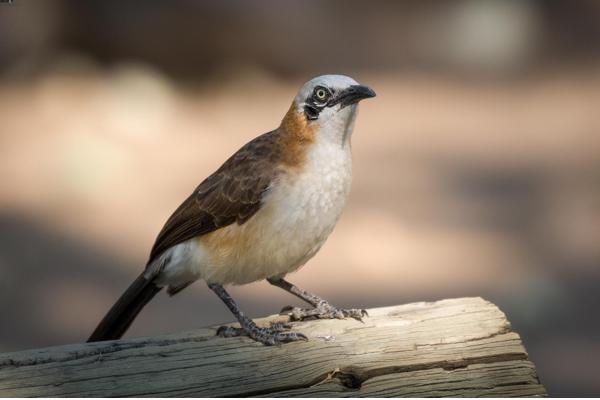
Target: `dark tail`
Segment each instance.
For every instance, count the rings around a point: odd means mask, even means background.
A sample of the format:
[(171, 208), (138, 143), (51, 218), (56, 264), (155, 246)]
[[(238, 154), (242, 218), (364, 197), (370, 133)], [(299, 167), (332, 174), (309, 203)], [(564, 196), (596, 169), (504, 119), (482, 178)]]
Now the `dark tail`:
[(122, 337), (133, 321), (142, 309), (161, 289), (152, 282), (142, 275), (137, 278), (117, 301), (102, 320), (87, 341), (92, 342), (118, 339)]

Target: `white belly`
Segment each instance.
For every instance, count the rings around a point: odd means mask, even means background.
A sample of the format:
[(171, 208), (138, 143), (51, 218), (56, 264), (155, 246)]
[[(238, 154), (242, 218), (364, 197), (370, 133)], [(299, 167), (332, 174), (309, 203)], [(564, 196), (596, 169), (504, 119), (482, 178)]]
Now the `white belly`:
[(234, 224), (210, 234), (215, 236), (207, 240), (193, 239), (174, 247), (168, 252), (172, 260), (163, 270), (157, 282), (164, 285), (170, 284), (175, 285), (199, 279), (203, 279), (210, 283), (229, 284), (243, 284), (276, 276), (282, 276), (301, 267), (318, 251), (334, 228), (345, 205), (352, 181), (350, 146), (343, 147), (338, 144), (317, 145), (309, 154), (307, 161), (301, 171), (284, 174), (272, 184), (260, 210), (243, 225)]

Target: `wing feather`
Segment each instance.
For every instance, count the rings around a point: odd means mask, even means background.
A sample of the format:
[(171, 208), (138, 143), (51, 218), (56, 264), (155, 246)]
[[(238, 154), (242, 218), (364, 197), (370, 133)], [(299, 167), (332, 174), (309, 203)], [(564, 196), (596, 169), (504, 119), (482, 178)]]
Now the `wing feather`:
[(278, 160), (277, 131), (273, 131), (258, 137), (244, 146), (227, 160), (218, 170), (203, 181), (196, 189), (176, 210), (168, 220), (158, 236), (152, 249), (148, 265), (169, 248), (192, 238), (209, 233), (233, 223), (243, 224), (260, 209), (262, 199), (276, 175)]

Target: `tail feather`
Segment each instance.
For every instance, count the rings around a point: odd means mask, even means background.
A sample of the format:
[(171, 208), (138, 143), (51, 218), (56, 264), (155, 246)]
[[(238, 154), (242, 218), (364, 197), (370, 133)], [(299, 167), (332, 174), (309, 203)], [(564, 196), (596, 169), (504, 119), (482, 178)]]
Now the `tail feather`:
[(141, 274), (129, 287), (117, 301), (102, 320), (87, 341), (91, 342), (120, 339), (129, 327), (135, 318), (143, 308), (161, 289), (153, 283), (153, 281), (146, 278)]

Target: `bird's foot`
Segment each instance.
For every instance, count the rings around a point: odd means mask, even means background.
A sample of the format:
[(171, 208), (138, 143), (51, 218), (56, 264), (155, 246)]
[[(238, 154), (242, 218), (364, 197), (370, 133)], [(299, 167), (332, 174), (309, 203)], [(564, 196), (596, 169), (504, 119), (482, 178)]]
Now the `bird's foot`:
[(288, 324), (280, 323), (273, 323), (269, 328), (259, 328), (254, 322), (250, 321), (250, 323), (245, 324), (240, 328), (225, 326), (218, 327), (217, 336), (224, 337), (230, 337), (247, 336), (265, 345), (273, 345), (298, 341), (308, 341), (307, 337), (301, 333), (291, 332), (287, 332), (292, 327)]
[(339, 309), (331, 305), (326, 301), (323, 300), (317, 304), (317, 307), (308, 309), (309, 308), (303, 308), (288, 306), (283, 308), (280, 313), (289, 316), (291, 321), (298, 321), (316, 319), (344, 319), (350, 317), (362, 322), (362, 318), (369, 315), (365, 309)]

